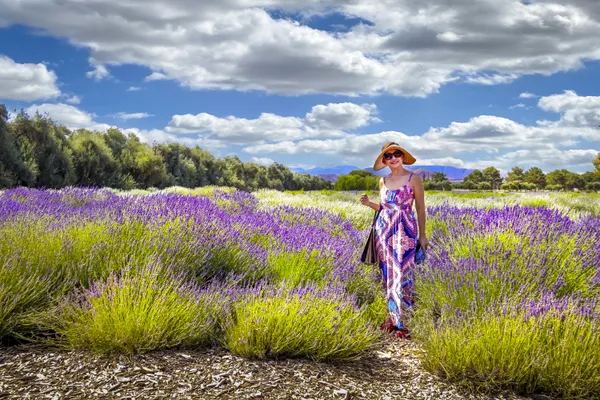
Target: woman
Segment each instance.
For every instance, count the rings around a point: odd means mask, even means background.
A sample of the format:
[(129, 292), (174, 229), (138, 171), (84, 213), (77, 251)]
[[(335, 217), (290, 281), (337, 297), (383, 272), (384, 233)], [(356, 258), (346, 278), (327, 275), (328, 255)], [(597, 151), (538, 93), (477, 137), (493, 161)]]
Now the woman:
[[(387, 296), (389, 319), (382, 325), (382, 329), (391, 332), (396, 332), (396, 336), (402, 338), (410, 338), (410, 334), (406, 326), (406, 319), (413, 306), (415, 254), (418, 242), (425, 251), (429, 246), (425, 228), (426, 221), (423, 184), (420, 176), (407, 170), (402, 165), (412, 165), (416, 160), (410, 153), (396, 143), (390, 142), (384, 145), (374, 164), (373, 170), (380, 170), (386, 167), (390, 167), (391, 173), (380, 180), (380, 198), (378, 203), (371, 202), (366, 195), (361, 196), (361, 203), (380, 212), (375, 223), (375, 242)], [(418, 225), (413, 212), (413, 200), (415, 204), (418, 217)]]

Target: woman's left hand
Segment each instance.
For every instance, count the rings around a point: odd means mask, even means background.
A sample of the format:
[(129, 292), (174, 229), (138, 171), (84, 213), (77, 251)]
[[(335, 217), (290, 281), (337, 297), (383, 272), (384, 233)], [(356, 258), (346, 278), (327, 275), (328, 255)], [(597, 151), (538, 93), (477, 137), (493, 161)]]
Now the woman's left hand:
[(427, 250), (429, 246), (429, 242), (427, 238), (428, 237), (419, 237), (418, 241), (421, 246), (424, 249), (422, 250)]

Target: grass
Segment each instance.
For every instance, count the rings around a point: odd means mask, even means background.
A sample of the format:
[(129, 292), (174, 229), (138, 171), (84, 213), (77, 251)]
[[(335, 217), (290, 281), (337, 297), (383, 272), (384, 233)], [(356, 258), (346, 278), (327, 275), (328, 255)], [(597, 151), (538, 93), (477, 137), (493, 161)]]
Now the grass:
[(461, 212), (454, 208), (430, 210), (432, 225), (444, 227), (431, 232), (436, 243), (443, 243), (442, 248), (430, 250), (430, 261), (417, 270), (417, 287), (418, 307), (411, 324), (424, 350), (422, 360), (425, 368), (448, 379), (480, 390), (491, 391), (508, 388), (521, 393), (545, 393), (568, 398), (592, 398), (600, 396), (600, 342), (597, 337), (600, 308), (599, 298), (600, 290), (597, 259), (600, 231), (584, 222), (574, 223), (559, 214), (512, 207), (485, 213), (475, 210)]
[(231, 322), (226, 331), (225, 347), (235, 354), (246, 357), (256, 358), (307, 357), (314, 360), (350, 360), (358, 358), (363, 352), (371, 347), (380, 334), (372, 325), (364, 309), (357, 309), (353, 303), (340, 298), (338, 293), (319, 293), (304, 289), (296, 291), (289, 291), (282, 293), (261, 293), (253, 298), (247, 298), (236, 304)]
[(560, 397), (581, 399), (596, 398), (600, 392), (600, 340), (589, 321), (575, 314), (568, 314), (530, 318), (525, 315), (498, 315), (488, 314), (484, 317), (470, 320), (467, 325), (463, 319), (436, 329), (432, 326), (418, 326), (417, 337), (423, 345), (424, 354), (423, 365), (426, 369), (436, 372), (446, 379), (472, 388), (491, 392), (503, 389), (511, 389), (522, 394), (545, 393)]
[(296, 287), (310, 283), (318, 282), (322, 281), (324, 277), (334, 269), (332, 257), (322, 257), (316, 249), (310, 253), (304, 250), (297, 253), (291, 253), (287, 252), (277, 253), (273, 252), (269, 254), (268, 258), (269, 264), (269, 271), (277, 281), (285, 281), (289, 287)]
[(217, 316), (224, 301), (217, 291), (202, 292), (169, 273), (157, 263), (146, 267), (127, 269), (118, 274), (111, 274), (105, 282), (94, 284), (90, 288), (62, 299), (56, 310), (51, 311), (48, 321), (49, 325), (59, 336), (55, 343), (66, 347), (84, 349), (103, 354), (133, 354), (182, 345), (206, 345), (216, 341), (221, 334)]

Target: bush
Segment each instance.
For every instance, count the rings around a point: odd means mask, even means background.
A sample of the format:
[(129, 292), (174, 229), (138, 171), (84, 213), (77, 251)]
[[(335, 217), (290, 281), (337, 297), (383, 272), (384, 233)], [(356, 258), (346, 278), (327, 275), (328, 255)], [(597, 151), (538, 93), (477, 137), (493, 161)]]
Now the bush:
[(416, 339), (424, 345), (423, 364), (430, 371), (479, 389), (492, 390), (504, 388), (526, 393), (545, 392), (571, 398), (595, 398), (600, 396), (600, 342), (597, 335), (600, 321), (600, 276), (597, 265), (600, 248), (600, 218), (588, 217), (576, 222), (554, 210), (517, 206), (485, 210), (443, 206), (429, 208), (428, 214), (432, 229), (432, 240), (444, 244), (443, 248), (432, 247), (429, 251), (428, 261), (417, 269), (417, 297), (419, 301), (411, 323)]
[(45, 267), (29, 262), (23, 262), (16, 259), (5, 259), (0, 266), (0, 339), (8, 337), (13, 338), (21, 337), (26, 333), (28, 337), (32, 332), (27, 332), (25, 320), (28, 315), (43, 309), (51, 302), (54, 294), (64, 286), (60, 269), (49, 267)]
[(585, 188), (589, 191), (600, 191), (600, 182), (589, 182), (591, 183), (587, 183)]
[(330, 289), (326, 291), (318, 292), (313, 288), (303, 287), (295, 290), (281, 289), (279, 293), (272, 291), (265, 291), (245, 299), (236, 304), (232, 319), (225, 333), (226, 337), (225, 346), (233, 353), (241, 356), (254, 358), (307, 357), (316, 360), (349, 360), (357, 358), (365, 351), (373, 346), (380, 333), (371, 323), (367, 308), (357, 308), (350, 299), (344, 298), (341, 292)]
[(143, 268), (131, 268), (119, 274), (111, 274), (106, 282), (99, 282), (78, 294), (65, 297), (61, 300), (58, 308), (49, 314), (46, 322), (60, 335), (54, 342), (65, 347), (87, 349), (104, 354), (115, 353), (134, 354), (186, 344), (203, 345), (213, 342), (220, 336), (219, 321), (226, 303), (222, 297), (223, 290), (210, 290), (200, 291), (195, 287), (185, 283), (158, 264)]
[(478, 184), (478, 189), (481, 190), (492, 190), (492, 187), (490, 183), (488, 182), (482, 182)]
[(322, 257), (316, 249), (309, 253), (305, 250), (296, 253), (292, 252), (271, 252), (268, 257), (269, 265), (268, 270), (271, 276), (277, 281), (286, 281), (289, 287), (295, 287), (321, 281), (323, 277), (334, 269), (333, 260), (329, 257)]
[(423, 361), (426, 369), (437, 372), (450, 381), (460, 382), (468, 386), (493, 391), (503, 388), (510, 388), (523, 393), (533, 393), (541, 391), (567, 398), (597, 398), (600, 394), (600, 341), (589, 320), (577, 314), (532, 316), (526, 314), (504, 315), (489, 314), (481, 318), (474, 318), (467, 323), (465, 319), (446, 324), (437, 330), (432, 327), (417, 331), (417, 336), (421, 339), (426, 355)]

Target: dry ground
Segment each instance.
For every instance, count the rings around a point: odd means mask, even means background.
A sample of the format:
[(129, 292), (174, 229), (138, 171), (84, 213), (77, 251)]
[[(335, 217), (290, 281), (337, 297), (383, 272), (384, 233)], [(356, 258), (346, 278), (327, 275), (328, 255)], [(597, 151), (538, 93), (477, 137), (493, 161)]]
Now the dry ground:
[(0, 399), (169, 399), (430, 399), (496, 399), (515, 400), (524, 398), (508, 393), (492, 395), (478, 395), (467, 392), (444, 382), (420, 368), (416, 354), (418, 350), (415, 344), (386, 337), (377, 350), (357, 361), (335, 364), (313, 362), (308, 360), (288, 359), (273, 361), (257, 361), (234, 356), (222, 349), (185, 349), (160, 351), (133, 357), (100, 357), (78, 351), (60, 351), (31, 347), (0, 347)]

